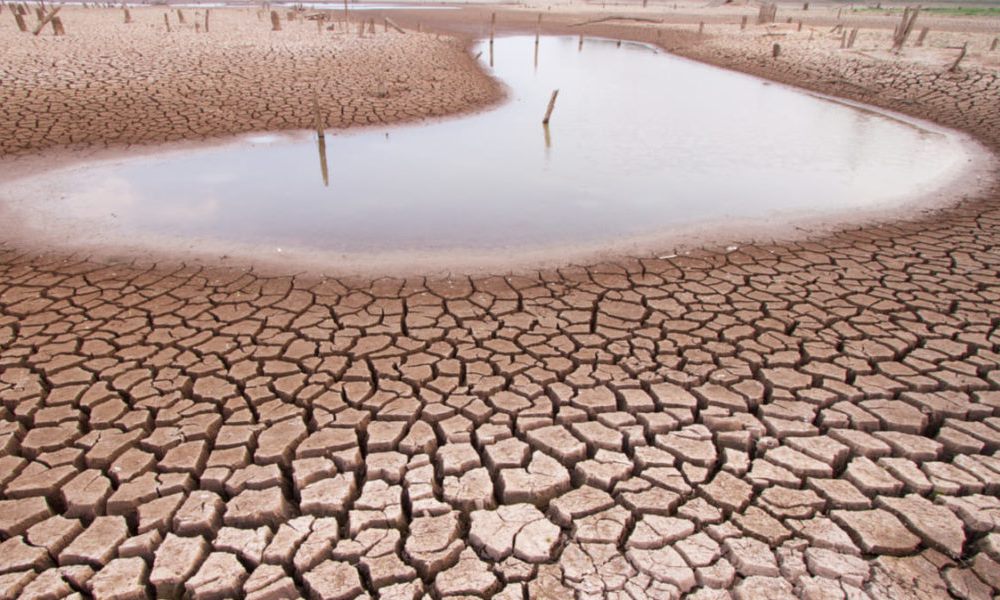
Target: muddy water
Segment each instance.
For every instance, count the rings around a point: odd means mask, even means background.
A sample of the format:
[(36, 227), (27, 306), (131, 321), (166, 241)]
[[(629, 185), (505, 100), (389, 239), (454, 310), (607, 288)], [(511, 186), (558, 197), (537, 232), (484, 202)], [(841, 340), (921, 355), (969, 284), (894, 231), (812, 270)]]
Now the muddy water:
[[(3, 187), (0, 194), (28, 226), (57, 231), (62, 242), (113, 241), (181, 248), (210, 241), (224, 247), (278, 251), (301, 248), (342, 253), (384, 253), (438, 250), (495, 254), (565, 245), (595, 247), (627, 239), (715, 224), (742, 223), (769, 225), (804, 216), (843, 215), (898, 206), (949, 180), (971, 159), (963, 140), (952, 134), (670, 56), (641, 45), (586, 39), (581, 50), (577, 38), (543, 37), (536, 56), (534, 37), (497, 38), (492, 52), (482, 43), (480, 61), (509, 87), (510, 100), (498, 108), (475, 115), (412, 126), (327, 134), (322, 168), (315, 134), (250, 136), (226, 145), (81, 164)], [(540, 121), (553, 89), (560, 89), (550, 128), (544, 129)]]

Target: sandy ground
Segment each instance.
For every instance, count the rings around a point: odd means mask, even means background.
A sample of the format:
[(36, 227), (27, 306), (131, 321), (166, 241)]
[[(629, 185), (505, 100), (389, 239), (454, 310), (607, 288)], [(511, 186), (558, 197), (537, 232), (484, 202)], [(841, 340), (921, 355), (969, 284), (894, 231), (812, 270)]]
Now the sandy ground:
[[(0, 597), (191, 598), (437, 598), (991, 598), (1000, 591), (1000, 257), (1000, 190), (937, 211), (888, 225), (854, 228), (795, 243), (751, 244), (734, 251), (697, 250), (675, 257), (622, 257), (602, 263), (490, 277), (321, 279), (185, 266), (114, 263), (0, 247)], [(740, 8), (724, 8), (700, 37), (694, 8), (679, 23), (587, 26), (585, 34), (650, 41), (699, 59), (891, 108), (967, 131), (995, 150), (1000, 144), (997, 70), (982, 48), (990, 33), (931, 33), (928, 48), (886, 55), (887, 26), (862, 33), (853, 51), (840, 51), (829, 8), (801, 33), (784, 28), (739, 30)], [(89, 122), (111, 116), (38, 113), (37, 97), (60, 97), (67, 107), (84, 111), (98, 80), (60, 74), (45, 61), (73, 61), (84, 74), (90, 60), (59, 45), (113, 49), (113, 37), (18, 39), (6, 8), (0, 15), (5, 69), (35, 66), (1, 82), (2, 109), (19, 118), (3, 124), (31, 149), (102, 139)], [(385, 64), (372, 45), (439, 52), (460, 66), (463, 42), (379, 34), (358, 54), (327, 40), (344, 64)], [(423, 93), (427, 107), (472, 109), (465, 83), (487, 102), (496, 90), (466, 62)], [(132, 78), (92, 97), (144, 99), (151, 88), (170, 98), (192, 73), (148, 68), (145, 80)], [(493, 9), (476, 8), (453, 14), (399, 14), (404, 25), (479, 34)], [(545, 26), (554, 32), (581, 31), (573, 24), (602, 13), (593, 7), (546, 7)], [(294, 128), (300, 97), (273, 85), (269, 111)], [(498, 30), (534, 30), (536, 11), (509, 7), (498, 14)], [(274, 47), (252, 12), (228, 21), (262, 40), (240, 55)], [(943, 73), (955, 39), (968, 39), (975, 50), (958, 73)], [(201, 59), (218, 66), (214, 90), (249, 66), (210, 57)], [(174, 135), (169, 118), (212, 119), (160, 110), (158, 135)], [(222, 13), (212, 34), (179, 33), (208, 48), (207, 36), (226, 38)], [(348, 76), (359, 96), (376, 76), (359, 68)], [(431, 74), (433, 61), (406, 51), (400, 59)], [(190, 56), (186, 46), (177, 53), (148, 53), (150, 65)], [(139, 10), (154, 44), (158, 12)], [(60, 119), (34, 138), (34, 119)]]

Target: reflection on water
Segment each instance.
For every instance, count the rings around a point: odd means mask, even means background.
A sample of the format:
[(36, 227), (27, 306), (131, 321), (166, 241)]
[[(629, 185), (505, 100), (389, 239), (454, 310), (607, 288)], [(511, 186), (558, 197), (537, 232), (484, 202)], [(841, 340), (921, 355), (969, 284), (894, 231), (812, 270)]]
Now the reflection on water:
[[(582, 49), (576, 37), (542, 37), (537, 67), (533, 67), (534, 36), (495, 39), (494, 73), (509, 87), (510, 100), (498, 108), (472, 116), (392, 129), (391, 138), (383, 128), (328, 135), (316, 145), (312, 135), (256, 136), (228, 145), (92, 164), (51, 173), (0, 192), (34, 200), (30, 208), (48, 213), (85, 220), (81, 236), (96, 228), (120, 231), (131, 243), (142, 239), (143, 232), (183, 236), (203, 236), (229, 242), (348, 251), (535, 248), (556, 244), (599, 244), (690, 225), (745, 219), (773, 221), (797, 214), (848, 213), (873, 205), (886, 206), (922, 190), (967, 158), (957, 139), (744, 76), (665, 55), (641, 45), (588, 39)], [(549, 129), (540, 124), (553, 89), (561, 90)], [(314, 172), (319, 148), (321, 177)], [(328, 166), (326, 148), (337, 160)]]

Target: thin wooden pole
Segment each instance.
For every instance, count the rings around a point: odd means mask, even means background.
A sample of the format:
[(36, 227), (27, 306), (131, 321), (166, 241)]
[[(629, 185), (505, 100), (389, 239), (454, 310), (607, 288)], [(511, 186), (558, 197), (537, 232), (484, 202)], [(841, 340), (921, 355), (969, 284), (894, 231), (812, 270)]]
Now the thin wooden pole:
[(281, 26), (280, 17), (276, 10), (272, 10), (270, 14), (272, 25), (272, 31), (281, 31)]
[(204, 29), (205, 33), (209, 33), (209, 25), (210, 9), (206, 8), (204, 20)]
[(545, 115), (542, 121), (543, 125), (548, 125), (553, 111), (555, 106), (556, 100), (558, 96), (559, 90), (557, 89), (553, 91), (553, 92), (549, 101)]
[(968, 47), (968, 42), (965, 42), (961, 50), (959, 55), (955, 61), (948, 70), (948, 72), (953, 72), (957, 71), (959, 64), (963, 60), (967, 53)]

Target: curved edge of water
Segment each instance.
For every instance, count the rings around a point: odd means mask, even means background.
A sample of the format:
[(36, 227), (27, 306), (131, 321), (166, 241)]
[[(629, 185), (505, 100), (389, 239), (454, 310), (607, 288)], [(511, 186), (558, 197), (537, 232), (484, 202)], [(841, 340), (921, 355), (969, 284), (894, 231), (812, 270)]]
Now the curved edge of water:
[[(261, 247), (207, 238), (143, 234), (144, 243), (136, 244), (107, 239), (116, 232), (105, 232), (86, 243), (66, 243), (66, 232), (78, 229), (80, 223), (70, 217), (53, 222), (50, 214), (41, 227), (12, 205), (26, 202), (0, 199), (0, 239), (34, 252), (65, 251), (105, 260), (162, 264), (178, 263), (249, 270), (262, 273), (296, 273), (338, 276), (424, 276), (523, 272), (637, 257), (671, 258), (698, 249), (727, 249), (751, 244), (791, 242), (831, 235), (848, 229), (883, 226), (946, 210), (981, 197), (1000, 183), (1000, 157), (971, 134), (897, 112), (728, 69), (671, 53), (674, 57), (711, 68), (720, 69), (881, 116), (921, 130), (957, 140), (970, 160), (941, 176), (930, 191), (912, 196), (896, 206), (855, 209), (850, 214), (809, 211), (783, 214), (780, 224), (751, 219), (701, 223), (634, 236), (616, 243), (555, 244), (528, 250), (508, 247), (485, 250), (398, 251), (371, 253), (348, 253), (307, 248)], [(313, 134), (306, 129), (268, 132), (251, 132), (204, 141), (186, 140), (166, 144), (80, 151), (57, 151), (40, 156), (14, 157), (7, 166), (0, 160), (0, 184), (6, 185), (54, 171), (84, 169), (95, 162), (114, 162), (246, 143), (250, 138), (292, 139)], [(463, 40), (470, 58), (497, 85), (501, 95), (496, 101), (460, 113), (394, 124), (372, 125), (335, 130), (337, 135), (349, 135), (372, 129), (430, 126), (435, 122), (484, 112), (511, 100), (510, 90), (472, 55), (473, 47), (483, 40)], [(666, 51), (649, 43), (633, 42), (660, 51)], [(21, 172), (13, 173), (10, 165), (21, 167)]]

